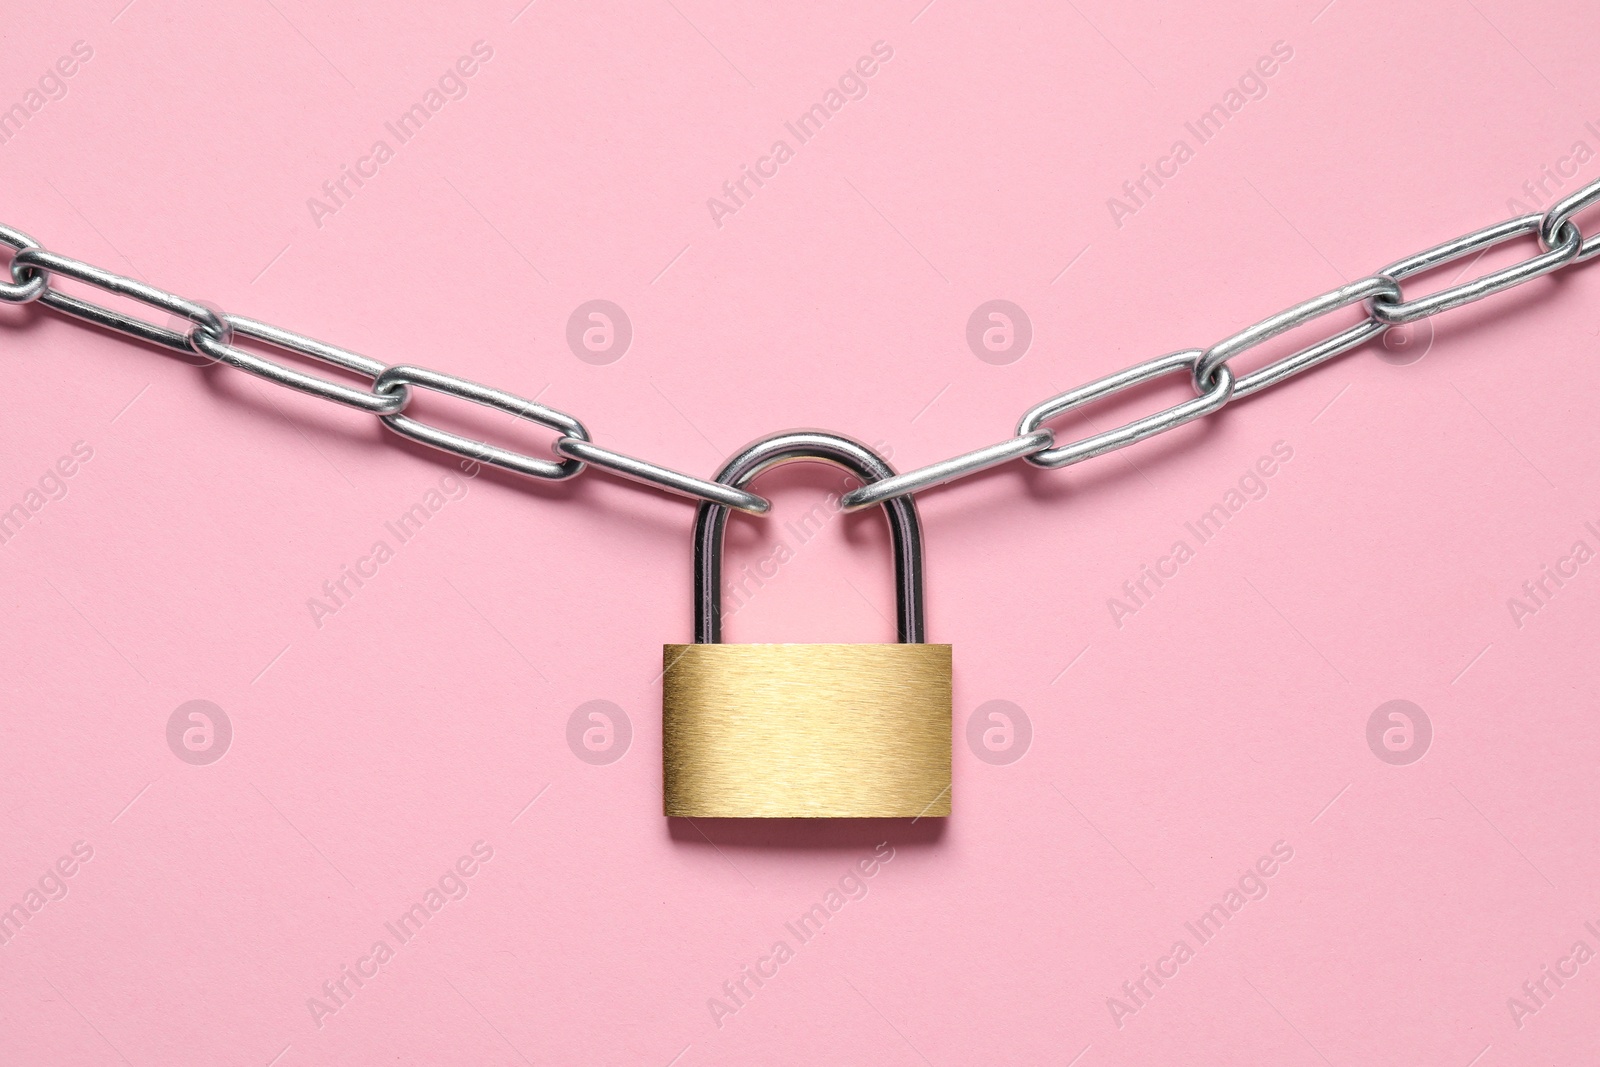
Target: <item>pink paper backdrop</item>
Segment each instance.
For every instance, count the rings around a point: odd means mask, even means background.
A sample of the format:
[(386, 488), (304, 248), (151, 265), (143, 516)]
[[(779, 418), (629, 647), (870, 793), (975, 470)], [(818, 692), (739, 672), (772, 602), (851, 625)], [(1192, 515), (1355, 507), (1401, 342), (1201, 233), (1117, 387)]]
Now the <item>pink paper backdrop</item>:
[[(956, 646), (955, 816), (942, 824), (670, 824), (660, 816), (659, 646), (688, 639), (690, 504), (594, 473), (557, 486), (459, 470), (361, 415), (29, 309), (1, 309), (0, 512), (19, 504), (0, 550), (5, 707), (0, 777), (0, 1062), (22, 1064), (1016, 1063), (1549, 1064), (1600, 1059), (1600, 813), (1594, 646), (1600, 543), (1598, 272), (1579, 269), (1406, 331), (1166, 439), (1058, 473), (1017, 466), (924, 496), (931, 637)], [(1001, 439), (1039, 399), (1140, 359), (1214, 341), (1282, 307), (1600, 176), (1599, 15), (1584, 3), (1310, 1), (812, 4), (482, 2), (369, 6), (112, 1), (17, 5), (5, 25), (0, 219), (71, 255), (382, 358), (449, 369), (576, 413), (602, 443), (704, 474), (751, 438), (812, 424), (880, 443), (903, 469)], [(832, 519), (809, 541), (789, 526), (840, 483), (827, 469), (792, 468), (759, 483), (778, 502), (775, 522), (736, 522), (728, 571), (754, 573), (728, 627), (733, 640), (886, 640), (890, 576), (878, 518)], [(535, 450), (547, 436), (494, 413), (423, 396), (423, 413)], [(994, 299), (1013, 304), (1011, 346), (969, 345), (969, 318)], [(1088, 416), (1100, 428), (1183, 394), (1170, 384)], [(631, 335), (581, 337), (594, 299), (623, 309)], [(803, 140), (787, 127), (817, 103), (838, 108)], [(401, 538), (389, 524), (420, 503), (428, 521)], [(1218, 103), (1229, 120), (1209, 135), (1195, 124)]]

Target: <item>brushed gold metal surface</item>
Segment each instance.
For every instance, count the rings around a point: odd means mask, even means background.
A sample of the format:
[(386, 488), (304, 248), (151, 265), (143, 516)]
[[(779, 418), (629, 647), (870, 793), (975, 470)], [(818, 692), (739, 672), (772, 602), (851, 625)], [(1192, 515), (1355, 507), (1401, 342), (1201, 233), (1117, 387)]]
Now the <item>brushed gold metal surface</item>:
[(664, 647), (663, 754), (665, 815), (696, 817), (942, 817), (950, 814), (952, 704), (950, 644), (691, 644)]

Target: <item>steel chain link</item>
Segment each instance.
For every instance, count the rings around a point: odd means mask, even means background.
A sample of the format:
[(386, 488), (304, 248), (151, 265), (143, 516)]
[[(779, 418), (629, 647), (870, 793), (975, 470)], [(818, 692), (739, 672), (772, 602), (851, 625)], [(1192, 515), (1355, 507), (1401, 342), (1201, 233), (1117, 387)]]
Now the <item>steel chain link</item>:
[[(1074, 464), (1130, 445), (1208, 415), (1377, 338), (1387, 330), (1515, 288), (1525, 282), (1600, 255), (1600, 233), (1585, 238), (1573, 217), (1600, 203), (1600, 181), (1593, 182), (1540, 212), (1504, 220), (1397, 261), (1373, 274), (1292, 306), (1203, 349), (1182, 350), (1144, 362), (1048, 398), (1026, 411), (1008, 440), (860, 487), (842, 498), (847, 511), (875, 505), (1019, 459), (1046, 469)], [(34, 302), (117, 333), (179, 352), (193, 352), (289, 388), (375, 415), (394, 432), (460, 457), (536, 478), (556, 480), (574, 477), (591, 466), (677, 494), (757, 514), (767, 513), (770, 502), (741, 488), (707, 480), (596, 445), (582, 422), (556, 409), (496, 388), (429, 368), (381, 361), (252, 319), (224, 313), (160, 288), (45, 249), (24, 232), (0, 224), (0, 244), (11, 249), (10, 283), (0, 282), (0, 303)], [(549, 459), (533, 456), (433, 426), (407, 414), (414, 386), (493, 408), (557, 433)], [(1067, 412), (1176, 372), (1185, 372), (1196, 396), (1166, 409), (1075, 441), (1060, 444), (1046, 423)], [(1405, 299), (1402, 281), (1523, 236), (1536, 236), (1543, 251), (1508, 266), (1424, 296)], [(1278, 335), (1356, 303), (1364, 306), (1364, 319), (1324, 339), (1242, 375), (1229, 361)], [(187, 334), (63, 293), (50, 283), (58, 275), (141, 303), (189, 321)], [(329, 364), (370, 381), (364, 389), (286, 366), (234, 344), (240, 338)]]

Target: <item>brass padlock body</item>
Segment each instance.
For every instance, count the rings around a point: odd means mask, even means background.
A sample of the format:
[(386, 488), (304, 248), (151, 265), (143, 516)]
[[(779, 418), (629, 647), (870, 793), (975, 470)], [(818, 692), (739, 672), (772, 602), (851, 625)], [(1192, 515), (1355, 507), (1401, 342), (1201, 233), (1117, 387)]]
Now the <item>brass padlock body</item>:
[(941, 817), (950, 815), (951, 751), (951, 645), (943, 644), (693, 644), (665, 646), (663, 747), (665, 813), (671, 817)]

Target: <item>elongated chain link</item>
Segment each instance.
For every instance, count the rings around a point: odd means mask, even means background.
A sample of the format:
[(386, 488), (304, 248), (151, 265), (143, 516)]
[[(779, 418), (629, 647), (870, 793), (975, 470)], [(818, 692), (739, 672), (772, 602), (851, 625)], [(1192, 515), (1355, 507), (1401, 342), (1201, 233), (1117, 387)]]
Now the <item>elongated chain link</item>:
[[(1130, 445), (1219, 411), (1229, 403), (1255, 395), (1379, 337), (1389, 329), (1485, 298), (1600, 255), (1600, 234), (1585, 238), (1573, 217), (1600, 203), (1600, 181), (1592, 182), (1539, 213), (1510, 218), (1412, 255), (1340, 288), (1300, 302), (1206, 348), (1169, 353), (1048, 398), (1024, 412), (1011, 439), (860, 487), (842, 498), (847, 511), (876, 505), (1018, 459), (1046, 469), (1074, 464)], [(227, 364), (274, 383), (374, 415), (394, 432), (463, 458), (539, 479), (567, 479), (593, 467), (670, 492), (760, 515), (769, 512), (769, 501), (742, 488), (704, 479), (596, 445), (582, 422), (564, 412), (493, 387), (424, 367), (381, 361), (261, 322), (220, 311), (135, 279), (48, 250), (24, 232), (0, 224), (0, 244), (11, 249), (10, 283), (0, 282), (0, 302), (22, 304), (37, 301), (53, 310), (137, 340)], [(406, 413), (415, 386), (493, 408), (556, 433), (549, 456), (533, 456), (436, 427)], [(1063, 444), (1045, 424), (1070, 411), (1177, 372), (1184, 372), (1196, 396), (1110, 430)], [(1503, 268), (1424, 296), (1406, 299), (1401, 282), (1514, 239), (1536, 236), (1543, 251)], [(1230, 362), (1251, 348), (1327, 314), (1360, 303), (1365, 318), (1313, 344), (1241, 375)], [(189, 321), (187, 334), (63, 293), (51, 283), (59, 276), (137, 301)], [(316, 360), (368, 380), (366, 387), (293, 369), (234, 344), (240, 339)]]

